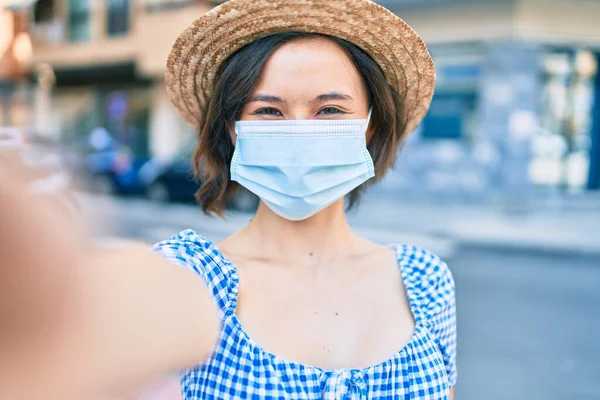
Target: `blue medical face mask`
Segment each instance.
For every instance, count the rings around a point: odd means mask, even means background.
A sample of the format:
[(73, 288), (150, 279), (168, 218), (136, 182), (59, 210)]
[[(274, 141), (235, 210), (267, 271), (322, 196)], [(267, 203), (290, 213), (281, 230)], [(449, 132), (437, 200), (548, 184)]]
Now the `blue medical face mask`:
[(374, 176), (374, 166), (366, 144), (366, 132), (370, 121), (371, 111), (367, 119), (353, 120), (293, 120), (261, 121), (239, 121), (234, 124), (237, 137), (236, 146), (231, 165), (231, 178), (261, 198), (268, 207), (283, 218), (295, 221), (306, 219), (337, 201)]

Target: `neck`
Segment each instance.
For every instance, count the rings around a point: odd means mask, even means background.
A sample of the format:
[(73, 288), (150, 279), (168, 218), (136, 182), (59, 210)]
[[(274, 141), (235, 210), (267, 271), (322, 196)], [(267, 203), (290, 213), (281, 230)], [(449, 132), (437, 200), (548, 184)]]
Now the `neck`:
[(258, 253), (273, 259), (290, 258), (296, 260), (309, 260), (316, 262), (336, 257), (337, 255), (346, 253), (350, 247), (353, 235), (344, 213), (344, 203), (343, 199), (307, 219), (300, 221), (290, 221), (279, 216), (262, 203), (254, 218), (244, 230), (247, 237), (251, 239)]

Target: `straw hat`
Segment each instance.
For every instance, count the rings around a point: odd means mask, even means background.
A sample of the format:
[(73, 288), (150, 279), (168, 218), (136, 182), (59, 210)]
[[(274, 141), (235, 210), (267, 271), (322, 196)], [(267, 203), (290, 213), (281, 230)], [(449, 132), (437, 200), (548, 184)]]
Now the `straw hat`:
[(230, 0), (213, 9), (199, 18), (178, 37), (167, 60), (166, 84), (169, 97), (185, 120), (198, 130), (202, 113), (212, 93), (216, 74), (221, 66), (232, 54), (257, 38), (278, 32), (293, 31), (317, 33), (339, 37), (355, 44), (368, 53), (380, 66), (388, 81), (403, 96), (407, 123), (406, 131), (410, 132), (416, 128), (428, 110), (435, 86), (435, 68), (424, 42), (404, 21), (385, 8), (369, 0)]

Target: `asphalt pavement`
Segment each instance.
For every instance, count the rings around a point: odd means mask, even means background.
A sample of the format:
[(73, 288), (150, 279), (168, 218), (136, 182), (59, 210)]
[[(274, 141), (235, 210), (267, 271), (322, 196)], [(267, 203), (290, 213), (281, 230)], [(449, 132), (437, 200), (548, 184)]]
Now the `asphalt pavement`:
[[(459, 337), (458, 354), (459, 381), (457, 388), (457, 400), (527, 400), (600, 399), (600, 273), (600, 252), (595, 251), (598, 238), (596, 232), (597, 215), (593, 209), (580, 213), (572, 210), (565, 214), (549, 211), (530, 213), (510, 213), (471, 206), (407, 204), (371, 197), (366, 200), (358, 212), (350, 214), (351, 224), (361, 233), (381, 243), (409, 242), (427, 247), (446, 259), (456, 280)], [(157, 205), (134, 199), (114, 202), (106, 199), (86, 197), (86, 209), (93, 210), (96, 220), (105, 223), (97, 233), (148, 242), (163, 240), (186, 228), (195, 229), (213, 241), (221, 240), (247, 222), (251, 216), (244, 214), (232, 214), (225, 220), (206, 217), (195, 207)], [(577, 238), (586, 242), (582, 247)]]
[(558, 255), (462, 247), (449, 262), (456, 282), (458, 322), (458, 362), (459, 378), (457, 388), (457, 399), (464, 400), (600, 400), (600, 257), (588, 255)]

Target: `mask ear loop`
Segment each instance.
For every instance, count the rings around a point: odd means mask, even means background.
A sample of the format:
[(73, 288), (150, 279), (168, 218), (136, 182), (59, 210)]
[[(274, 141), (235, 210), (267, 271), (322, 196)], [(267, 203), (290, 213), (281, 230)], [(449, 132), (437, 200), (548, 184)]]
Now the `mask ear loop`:
[(373, 109), (372, 106), (369, 110), (368, 116), (367, 117), (366, 122), (365, 133), (369, 128), (369, 127), (371, 119)]
[(364, 134), (365, 141), (364, 156), (369, 169), (369, 174), (370, 178), (374, 177), (375, 175), (375, 169), (373, 161), (369, 151), (368, 151), (367, 147), (366, 138), (366, 134), (369, 128), (370, 123), (373, 109), (371, 106), (366, 121), (365, 132), (365, 136)]

